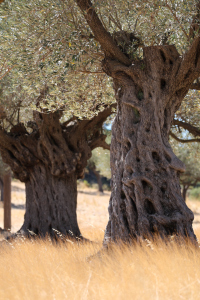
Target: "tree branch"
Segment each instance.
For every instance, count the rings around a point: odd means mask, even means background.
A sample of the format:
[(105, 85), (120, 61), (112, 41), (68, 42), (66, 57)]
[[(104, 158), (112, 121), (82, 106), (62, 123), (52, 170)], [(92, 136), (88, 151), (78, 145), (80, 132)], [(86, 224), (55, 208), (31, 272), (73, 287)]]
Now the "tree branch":
[(102, 147), (103, 149), (110, 150), (110, 145), (105, 142), (106, 137), (107, 136), (102, 134), (100, 135), (94, 139), (92, 139), (92, 140), (89, 144), (89, 145), (91, 149), (92, 150), (98, 147)]
[(176, 125), (183, 128), (187, 130), (194, 136), (200, 136), (200, 129), (188, 123), (174, 119), (172, 123), (174, 125)]
[(170, 131), (169, 135), (171, 136), (176, 140), (182, 143), (198, 142), (200, 142), (200, 139), (193, 139), (187, 140), (178, 138), (175, 134)]
[(182, 59), (182, 61), (180, 67), (176, 76), (176, 83), (179, 90), (182, 87), (190, 89), (191, 84), (195, 81), (194, 80), (198, 78), (200, 74), (200, 37), (198, 37), (194, 39), (192, 44), (190, 48), (185, 54)]
[(96, 39), (100, 44), (105, 53), (106, 56), (118, 60), (124, 64), (128, 66), (131, 64), (130, 60), (122, 52), (114, 41), (111, 35), (105, 28), (99, 18), (90, 0), (75, 0), (75, 1), (79, 7), (81, 9), (84, 16)]
[(200, 83), (193, 83), (192, 85), (191, 83), (190, 89), (199, 90), (200, 90)]

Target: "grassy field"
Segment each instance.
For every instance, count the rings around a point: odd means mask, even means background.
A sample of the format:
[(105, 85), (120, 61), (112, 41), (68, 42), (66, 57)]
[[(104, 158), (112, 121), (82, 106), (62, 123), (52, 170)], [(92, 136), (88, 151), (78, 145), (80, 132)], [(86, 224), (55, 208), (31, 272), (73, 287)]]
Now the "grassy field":
[[(78, 193), (78, 219), (82, 234), (96, 243), (86, 244), (75, 244), (71, 242), (60, 243), (55, 246), (49, 240), (29, 242), (23, 240), (6, 245), (0, 248), (0, 299), (73, 299), (144, 299), (200, 299), (200, 250), (188, 244), (175, 244), (173, 240), (167, 245), (159, 240), (153, 244), (149, 241), (144, 241), (139, 245), (130, 247), (124, 246), (113, 246), (111, 251), (102, 251), (102, 242), (104, 231), (108, 218), (107, 209), (109, 197), (109, 192), (99, 196), (94, 190), (88, 189)], [(23, 221), (24, 207), (24, 186), (20, 183), (14, 182), (12, 194), (12, 231), (19, 229)], [(195, 213), (194, 227), (197, 236), (200, 240), (200, 202), (188, 200), (188, 204)], [(2, 223), (3, 211), (0, 207), (0, 219)]]

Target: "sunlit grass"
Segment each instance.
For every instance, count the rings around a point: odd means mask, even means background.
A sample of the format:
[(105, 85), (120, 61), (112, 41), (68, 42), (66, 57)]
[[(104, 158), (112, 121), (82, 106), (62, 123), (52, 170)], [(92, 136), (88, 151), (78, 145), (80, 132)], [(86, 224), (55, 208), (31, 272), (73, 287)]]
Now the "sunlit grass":
[[(29, 242), (21, 241), (1, 248), (0, 263), (1, 268), (0, 277), (0, 299), (103, 299), (187, 299), (200, 299), (200, 253), (199, 249), (192, 246), (183, 244), (177, 245), (172, 241), (167, 245), (161, 241), (153, 244), (147, 241), (143, 242), (142, 245), (137, 245), (129, 247), (124, 245), (118, 246), (113, 246), (110, 251), (101, 251), (97, 254), (102, 248), (101, 243), (78, 244), (70, 242), (54, 245), (48, 240)], [(96, 238), (98, 241), (99, 233), (96, 229)]]
[[(69, 242), (54, 244), (47, 240), (28, 241), (22, 240), (0, 247), (0, 299), (6, 300), (41, 299), (55, 300), (66, 299), (76, 299), (127, 300), (132, 299), (136, 300), (195, 299), (200, 299), (200, 251), (198, 247), (185, 243), (176, 244), (173, 239), (167, 244), (159, 240), (153, 243), (148, 241), (133, 246), (115, 245), (108, 251), (102, 250), (102, 243), (104, 232), (108, 217), (107, 209), (109, 197), (109, 192), (102, 196), (92, 190), (85, 190), (84, 194), (79, 192), (78, 201), (78, 219), (82, 234), (95, 243), (79, 244)], [(200, 228), (199, 224), (200, 206), (196, 201), (188, 201), (189, 205), (195, 214), (195, 233), (200, 241)], [(22, 225), (24, 209), (12, 209), (12, 216), (13, 228), (18, 228)], [(13, 191), (12, 202), (16, 204), (24, 203), (24, 192)], [(0, 209), (1, 215), (4, 210)]]

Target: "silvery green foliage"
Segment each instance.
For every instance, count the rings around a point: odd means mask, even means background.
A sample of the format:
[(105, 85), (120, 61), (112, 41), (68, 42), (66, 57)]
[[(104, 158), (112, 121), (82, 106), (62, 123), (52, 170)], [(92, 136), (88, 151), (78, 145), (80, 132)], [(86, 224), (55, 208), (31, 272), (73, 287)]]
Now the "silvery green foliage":
[(200, 130), (200, 91), (190, 90), (191, 91), (187, 94), (182, 103), (181, 106), (177, 112), (175, 118), (183, 121), (192, 125), (196, 127)]
[(100, 175), (107, 177), (109, 179), (111, 178), (110, 161), (110, 152), (109, 150), (105, 150), (101, 148), (97, 148), (92, 151), (92, 156), (89, 160), (88, 162), (88, 166), (93, 165), (97, 166), (96, 167), (96, 170), (100, 172)]
[[(3, 89), (3, 95), (0, 100), (9, 110), (18, 104), (16, 97), (20, 98), (20, 106), (27, 115), (27, 108), (51, 111), (61, 108), (65, 111), (65, 119), (75, 115), (81, 118), (91, 117), (103, 109), (103, 105), (112, 103), (114, 99), (111, 80), (102, 72), (101, 63), (104, 56), (98, 43), (93, 36), (82, 14), (73, 0), (54, 0), (38, 0), (34, 1), (20, 0), (8, 0), (0, 5), (1, 20), (0, 25), (0, 48), (5, 70), (3, 74), (8, 71), (6, 78), (7, 83)], [(191, 42), (188, 36), (189, 27), (195, 12), (194, 1), (176, 0), (172, 1), (156, 0), (143, 1), (104, 0), (93, 2), (99, 16), (106, 29), (112, 34), (118, 31), (134, 32), (141, 40), (141, 44), (146, 46), (166, 43), (175, 44), (181, 55)], [(125, 51), (133, 60), (142, 57), (142, 50), (140, 46), (135, 52), (134, 43)], [(46, 84), (49, 88), (49, 93), (39, 106), (36, 106), (36, 99)], [(119, 45), (123, 50), (123, 42)], [(5, 101), (6, 96), (11, 101)], [(15, 92), (15, 97), (10, 96)]]
[[(180, 182), (184, 184), (188, 184), (191, 185), (195, 183), (196, 181), (200, 183), (200, 153), (199, 149), (200, 147), (199, 143), (195, 143), (183, 144), (176, 142), (178, 141), (173, 141), (173, 148), (176, 154), (179, 159), (184, 162), (186, 171), (180, 175)], [(190, 138), (189, 135), (188, 138)]]

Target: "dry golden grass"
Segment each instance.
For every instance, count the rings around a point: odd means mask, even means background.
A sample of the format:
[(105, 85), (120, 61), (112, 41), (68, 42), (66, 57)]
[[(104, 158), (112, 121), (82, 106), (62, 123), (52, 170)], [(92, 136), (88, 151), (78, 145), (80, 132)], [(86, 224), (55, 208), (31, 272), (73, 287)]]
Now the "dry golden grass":
[[(0, 299), (18, 300), (47, 299), (71, 299), (83, 300), (108, 299), (118, 300), (129, 299), (139, 300), (182, 299), (200, 299), (200, 250), (190, 245), (182, 244), (178, 245), (172, 241), (167, 245), (161, 241), (153, 243), (146, 241), (140, 245), (132, 246), (113, 246), (111, 251), (102, 251), (97, 255), (102, 248), (103, 230), (107, 222), (107, 209), (109, 193), (103, 196), (97, 195), (93, 190), (87, 190), (79, 194), (78, 215), (80, 227), (83, 235), (96, 242), (78, 245), (71, 242), (60, 243), (54, 246), (48, 239), (41, 241), (26, 241), (22, 240), (12, 244), (7, 244), (0, 248)], [(23, 219), (23, 210), (13, 208), (13, 229), (21, 226)], [(13, 198), (16, 205), (24, 202), (21, 191), (15, 191), (17, 199)], [(198, 217), (200, 209), (198, 202), (189, 202), (190, 206)], [(200, 231), (197, 220), (195, 226), (195, 232), (200, 240)], [(20, 212), (22, 218), (19, 225), (19, 219), (15, 215)], [(14, 219), (18, 223), (14, 224)]]
[[(71, 242), (56, 245), (52, 245), (47, 239), (46, 241), (24, 242), (23, 241), (1, 248), (0, 263), (1, 268), (0, 277), (0, 299), (71, 299), (89, 299), (93, 300), (98, 299), (114, 299), (118, 300), (125, 299), (200, 299), (200, 251), (190, 246), (181, 245), (177, 246), (173, 242), (167, 246), (160, 241), (156, 245), (146, 242), (141, 246), (124, 247), (114, 246), (111, 252), (101, 252), (101, 257), (95, 254), (101, 249), (101, 244), (86, 244), (80, 245), (69, 243)], [(96, 238), (99, 239), (99, 232), (96, 230)]]

